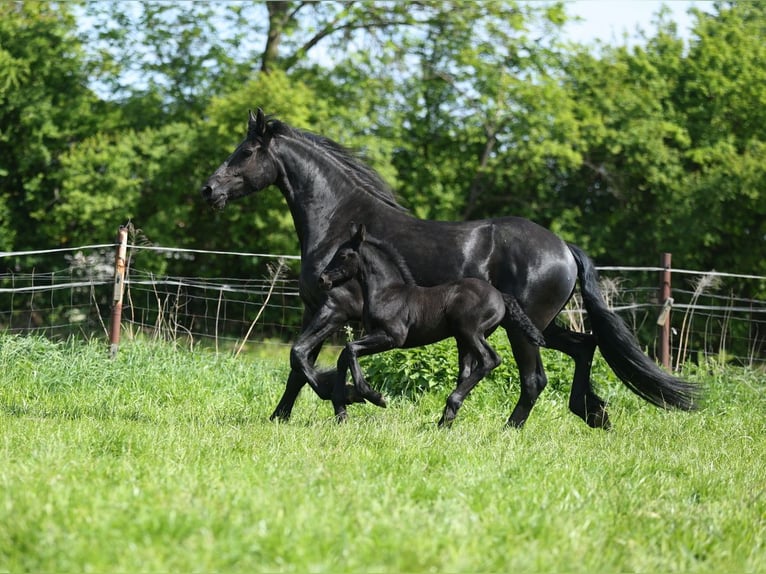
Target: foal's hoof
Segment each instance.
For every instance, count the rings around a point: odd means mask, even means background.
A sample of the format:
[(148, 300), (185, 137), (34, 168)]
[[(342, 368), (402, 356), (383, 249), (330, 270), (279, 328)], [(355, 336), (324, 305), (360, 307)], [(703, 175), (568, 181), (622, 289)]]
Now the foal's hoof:
[(345, 404), (348, 405), (356, 403), (362, 403), (366, 402), (365, 397), (361, 394), (358, 391), (354, 385), (345, 385), (346, 393)]
[(378, 393), (374, 393), (366, 397), (368, 401), (377, 406), (383, 408), (387, 408), (387, 403), (383, 395)]
[(451, 428), (452, 425), (454, 421), (454, 416), (449, 417), (445, 414), (444, 413), (438, 422), (437, 425), (438, 428)]

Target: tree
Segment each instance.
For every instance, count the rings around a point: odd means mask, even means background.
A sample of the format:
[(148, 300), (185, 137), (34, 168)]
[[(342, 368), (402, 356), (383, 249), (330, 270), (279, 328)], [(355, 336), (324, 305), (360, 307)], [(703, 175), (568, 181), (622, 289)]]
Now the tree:
[(766, 33), (766, 7), (758, 2), (716, 3), (716, 12), (712, 14), (696, 11), (697, 23), (682, 77), (678, 100), (686, 113), (691, 143), (686, 159), (687, 186), (678, 206), (684, 224), (678, 226), (679, 240), (694, 244), (695, 256), (690, 258), (696, 265), (745, 273), (766, 274), (766, 261), (762, 256), (766, 238), (766, 70), (766, 51), (762, 39)]
[[(247, 109), (259, 106), (299, 127), (310, 128), (357, 149), (397, 189), (402, 200), (417, 216), (454, 219), (512, 214), (529, 217), (580, 244), (603, 262), (646, 262), (646, 253), (667, 250), (686, 254), (688, 264), (753, 271), (763, 265), (749, 246), (763, 240), (764, 58), (764, 8), (750, 3), (717, 4), (713, 14), (698, 12), (694, 38), (686, 47), (665, 15), (659, 14), (656, 28), (637, 48), (561, 46), (557, 33), (566, 16), (563, 5), (510, 2), (373, 2), (195, 3), (181, 7), (163, 2), (119, 3), (91, 1), (81, 6), (50, 2), (0, 4), (0, 187), (0, 244), (29, 247), (103, 240), (89, 222), (97, 219), (109, 228), (130, 218), (156, 242), (218, 247), (221, 227), (230, 246), (295, 252), (295, 239), (281, 198), (272, 191), (238, 204), (236, 208), (212, 215), (198, 197), (198, 187), (243, 136)], [(744, 213), (733, 222), (727, 215), (737, 209)]]
[[(558, 146), (559, 139), (549, 136), (554, 132), (569, 131), (570, 119), (555, 112), (566, 107), (565, 93), (558, 89), (554, 71), (560, 55), (554, 42), (555, 30), (566, 20), (562, 6), (496, 2), (492, 3), (444, 3), (420, 29), (405, 38), (399, 61), (412, 72), (404, 73), (399, 98), (394, 97), (397, 150), (394, 157), (404, 197), (417, 214), (423, 217), (456, 219), (479, 217), (489, 214), (526, 214), (514, 208), (525, 203), (519, 196), (529, 196), (524, 188), (508, 187), (511, 172), (519, 167), (519, 159), (541, 161), (552, 154), (562, 159), (572, 155), (569, 144)], [(528, 163), (528, 170), (545, 178), (538, 166)], [(538, 180), (524, 182), (528, 189), (537, 190)]]
[(160, 126), (164, 123), (181, 121), (201, 114), (213, 95), (227, 91), (252, 78), (258, 48), (251, 38), (264, 31), (259, 27), (261, 7), (242, 3), (219, 3), (197, 2), (178, 4), (159, 1), (132, 3), (92, 1), (86, 3), (80, 20), (88, 23), (81, 34), (88, 47), (91, 58), (99, 63), (91, 80), (103, 97), (121, 104), (125, 112), (123, 125), (138, 129)]
[(83, 57), (82, 46), (74, 35), (76, 24), (68, 3), (30, 2), (0, 2), (0, 209), (4, 216), (0, 225), (0, 240), (7, 246), (13, 245), (16, 249), (50, 247), (50, 238), (35, 232), (39, 219), (56, 201), (59, 193), (56, 176), (60, 156), (75, 141), (94, 131), (99, 112), (104, 111), (88, 86), (88, 68)]
[(762, 62), (766, 54), (760, 40), (766, 24), (765, 11), (759, 4), (717, 4), (715, 13), (698, 12), (691, 45), (685, 47), (674, 26), (659, 13), (656, 31), (637, 47), (605, 47), (598, 53), (583, 49), (567, 60), (565, 85), (576, 103), (575, 114), (583, 137), (580, 143), (581, 164), (557, 179), (556, 188), (562, 213), (577, 214), (550, 223), (566, 237), (586, 246), (603, 263), (646, 262), (662, 251), (673, 251), (677, 263), (690, 268), (712, 268), (751, 273), (764, 269), (762, 257), (752, 247), (764, 243), (764, 179), (762, 106), (766, 94)]
[(570, 59), (567, 65), (566, 85), (576, 103), (574, 110), (583, 137), (580, 144), (581, 162), (558, 179), (559, 205), (576, 209), (576, 217), (569, 217), (558, 224), (562, 233), (587, 247), (590, 253), (607, 263), (629, 260), (666, 250), (673, 251), (672, 220), (668, 207), (683, 185), (683, 157), (689, 143), (683, 116), (678, 112), (675, 101), (678, 83), (678, 69), (682, 63), (683, 45), (674, 28), (661, 20), (656, 36), (643, 45), (630, 49), (625, 46), (604, 48), (599, 57), (583, 50)]

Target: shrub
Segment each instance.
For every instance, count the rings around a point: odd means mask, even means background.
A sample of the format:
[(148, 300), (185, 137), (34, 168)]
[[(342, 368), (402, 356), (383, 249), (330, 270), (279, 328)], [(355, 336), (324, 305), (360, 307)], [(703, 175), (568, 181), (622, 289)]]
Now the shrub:
[[(424, 347), (409, 349), (394, 349), (380, 354), (362, 358), (360, 362), (371, 385), (391, 396), (400, 396), (411, 399), (428, 392), (435, 391), (446, 394), (455, 387), (458, 368), (457, 348), (453, 338)], [(574, 372), (574, 361), (558, 351), (541, 349), (542, 358), (549, 384), (546, 393), (569, 393)], [(504, 331), (500, 330), (488, 339), (504, 361), (484, 380), (506, 385), (510, 382), (516, 387), (519, 376), (510, 345)], [(603, 398), (608, 398), (622, 385), (597, 351), (592, 366), (592, 377), (599, 386), (609, 386), (609, 389), (599, 389)]]

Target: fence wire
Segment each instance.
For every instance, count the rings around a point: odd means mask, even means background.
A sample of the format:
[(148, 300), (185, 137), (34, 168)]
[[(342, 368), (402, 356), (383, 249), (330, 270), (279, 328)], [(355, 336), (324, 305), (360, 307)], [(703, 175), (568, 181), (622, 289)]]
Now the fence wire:
[[(302, 313), (296, 256), (208, 251), (149, 246), (131, 246), (122, 318), (123, 331), (128, 337), (141, 335), (172, 340), (183, 339), (224, 349), (238, 349), (247, 341), (251, 347), (267, 343), (286, 345), (299, 333)], [(41, 333), (54, 339), (76, 335), (88, 338), (108, 336), (114, 268), (114, 245), (108, 244), (46, 251), (0, 253), (0, 330), (12, 333)], [(766, 367), (766, 277), (673, 269), (671, 328), (672, 365), (676, 368), (685, 362), (712, 358), (749, 366)], [(655, 355), (658, 343), (657, 318), (661, 310), (658, 300), (658, 267), (599, 267), (604, 294), (610, 307), (625, 320), (649, 354)], [(152, 270), (148, 260), (132, 256), (141, 251), (151, 251), (163, 257), (200, 263), (204, 258), (235, 257), (258, 262), (255, 272), (245, 272), (245, 277), (208, 277), (171, 274)], [(579, 297), (574, 297), (559, 319), (575, 330), (588, 330), (587, 313), (583, 312)], [(46, 270), (38, 269), (40, 255), (45, 255)]]

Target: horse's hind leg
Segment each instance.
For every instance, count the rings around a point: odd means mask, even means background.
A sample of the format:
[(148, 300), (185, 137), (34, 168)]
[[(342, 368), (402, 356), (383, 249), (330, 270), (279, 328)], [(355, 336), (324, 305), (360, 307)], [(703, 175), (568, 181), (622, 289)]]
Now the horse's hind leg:
[(549, 347), (563, 352), (573, 358), (575, 362), (575, 370), (570, 394), (569, 407), (571, 411), (586, 422), (590, 427), (609, 429), (610, 424), (604, 401), (593, 392), (590, 376), (593, 357), (596, 347), (596, 341), (593, 335), (567, 330), (557, 325), (553, 324), (545, 330), (545, 337)]
[(459, 368), (458, 383), (455, 390), (451, 393), (447, 399), (444, 411), (438, 425), (442, 427), (451, 425), (464, 401), (473, 388), (488, 374), (500, 364), (501, 360), (499, 356), (483, 337), (471, 343), (464, 343), (458, 342)]

